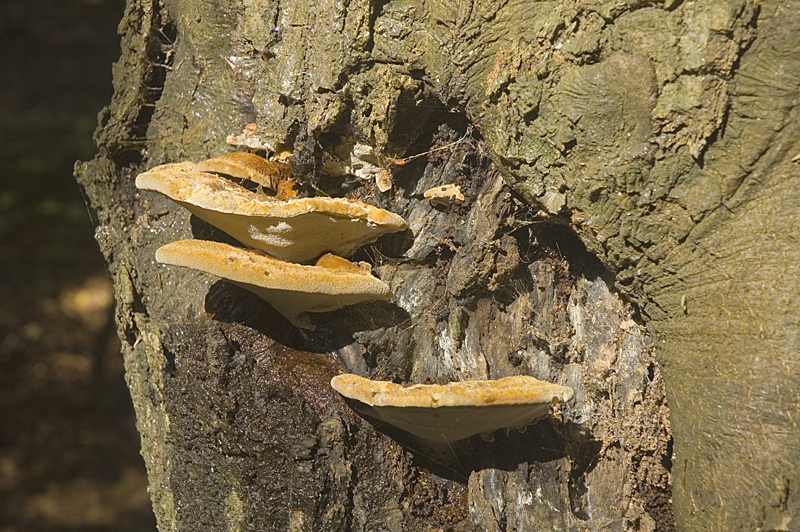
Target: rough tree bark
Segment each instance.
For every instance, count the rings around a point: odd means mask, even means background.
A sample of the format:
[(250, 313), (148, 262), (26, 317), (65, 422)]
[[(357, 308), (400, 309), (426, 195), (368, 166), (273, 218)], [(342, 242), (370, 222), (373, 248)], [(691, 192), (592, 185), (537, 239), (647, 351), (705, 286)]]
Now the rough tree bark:
[[(130, 0), (120, 28), (124, 50), (114, 70), (116, 93), (97, 130), (98, 156), (75, 171), (98, 213), (97, 237), (113, 276), (118, 304), (117, 321), (160, 530), (670, 530), (799, 530), (800, 302), (800, 248), (796, 237), (800, 214), (798, 107), (800, 91), (800, 2), (765, 1), (641, 2), (355, 0), (347, 2), (291, 0)], [(135, 174), (158, 163), (215, 156), (231, 149), (225, 139), (250, 123), (258, 124), (253, 143), (272, 152), (287, 152), (298, 179), (324, 193), (359, 198), (404, 215), (411, 229), (358, 252), (394, 290), (392, 303), (363, 305), (315, 317), (316, 331), (302, 335), (256, 296), (202, 274), (154, 264), (154, 249), (179, 237), (227, 238), (166, 199), (133, 189)], [(328, 387), (329, 378), (342, 370), (397, 381), (431, 382), (528, 374), (574, 387), (577, 400), (522, 433), (498, 433), (491, 444), (476, 437), (438, 454), (398, 432), (361, 419)], [(324, 160), (351, 156), (354, 143), (371, 147), (378, 163), (393, 172), (393, 188), (382, 194), (368, 178), (325, 176)], [(426, 188), (452, 182), (462, 186), (465, 204), (436, 208), (421, 197)], [(400, 167), (385, 161), (425, 153)]]

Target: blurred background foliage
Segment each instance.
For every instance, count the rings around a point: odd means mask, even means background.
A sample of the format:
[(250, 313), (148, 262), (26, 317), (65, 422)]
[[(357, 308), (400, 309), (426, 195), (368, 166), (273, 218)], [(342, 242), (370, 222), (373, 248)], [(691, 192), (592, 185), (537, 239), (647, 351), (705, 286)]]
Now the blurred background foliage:
[(113, 324), (113, 292), (93, 235), (92, 216), (72, 175), (74, 161), (92, 159), (95, 150), (92, 139), (98, 113), (112, 98), (111, 65), (120, 55), (116, 28), (124, 10), (124, 0), (3, 0), (0, 4), (0, 190), (0, 532), (55, 531), (155, 531), (155, 525), (146, 488), (145, 470), (126, 386), (119, 343)]

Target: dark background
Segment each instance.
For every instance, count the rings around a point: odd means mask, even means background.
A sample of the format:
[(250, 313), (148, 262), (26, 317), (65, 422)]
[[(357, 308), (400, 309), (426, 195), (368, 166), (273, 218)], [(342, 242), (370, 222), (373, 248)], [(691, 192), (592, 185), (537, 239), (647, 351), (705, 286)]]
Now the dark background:
[(0, 5), (0, 237), (0, 532), (47, 531), (155, 531), (155, 525), (146, 488), (146, 476), (125, 381), (120, 347), (112, 321), (113, 291), (93, 235), (91, 214), (71, 173), (76, 159), (89, 160), (95, 152), (92, 137), (98, 111), (112, 99), (111, 65), (119, 56), (119, 39), (115, 31), (124, 9), (124, 0), (1, 0)]

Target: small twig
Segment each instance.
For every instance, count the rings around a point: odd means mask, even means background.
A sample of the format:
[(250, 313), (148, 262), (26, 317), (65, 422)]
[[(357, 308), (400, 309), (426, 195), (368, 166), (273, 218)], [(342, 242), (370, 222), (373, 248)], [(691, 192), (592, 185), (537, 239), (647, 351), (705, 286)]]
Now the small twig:
[(444, 146), (439, 147), (431, 149), (421, 153), (400, 159), (386, 157), (386, 161), (399, 166), (404, 165), (413, 160), (417, 158), (422, 157), (434, 152), (449, 149), (457, 144), (462, 142), (470, 135), (471, 131), (467, 131), (460, 139)]

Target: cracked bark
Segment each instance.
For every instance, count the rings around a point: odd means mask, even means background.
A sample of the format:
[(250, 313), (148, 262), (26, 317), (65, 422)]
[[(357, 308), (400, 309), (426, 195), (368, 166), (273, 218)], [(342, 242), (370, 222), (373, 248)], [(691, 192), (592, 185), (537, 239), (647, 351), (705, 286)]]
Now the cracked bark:
[[(114, 68), (116, 93), (95, 134), (100, 153), (75, 171), (98, 213), (97, 237), (113, 275), (118, 302), (117, 319), (159, 529), (321, 530), (670, 530), (792, 530), (798, 526), (800, 378), (798, 368), (798, 166), (790, 160), (799, 150), (797, 113), (800, 66), (798, 3), (732, 1), (699, 3), (423, 2), (408, 0), (309, 4), (295, 1), (130, 1), (122, 23), (123, 55)], [(291, 164), (303, 183), (332, 195), (356, 197), (404, 215), (412, 229), (358, 252), (394, 290), (391, 304), (363, 305), (315, 317), (315, 333), (301, 335), (268, 306), (240, 289), (200, 274), (155, 265), (155, 248), (180, 237), (226, 238), (163, 198), (134, 191), (135, 174), (161, 162), (219, 156), (248, 123), (255, 123), (260, 146), (292, 153)], [(520, 434), (498, 432), (493, 443), (474, 437), (441, 456), (389, 427), (375, 426), (355, 415), (327, 385), (340, 370), (401, 381), (430, 382), (527, 374), (575, 387), (576, 401)], [(325, 163), (353, 152), (353, 143), (372, 146), (376, 161), (392, 171), (393, 188), (382, 194), (368, 178), (327, 176)], [(421, 196), (427, 188), (458, 183), (467, 198), (463, 205), (434, 207)], [(385, 161), (423, 153), (401, 167)]]

